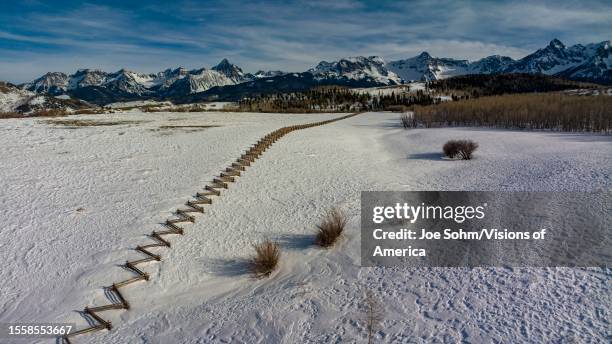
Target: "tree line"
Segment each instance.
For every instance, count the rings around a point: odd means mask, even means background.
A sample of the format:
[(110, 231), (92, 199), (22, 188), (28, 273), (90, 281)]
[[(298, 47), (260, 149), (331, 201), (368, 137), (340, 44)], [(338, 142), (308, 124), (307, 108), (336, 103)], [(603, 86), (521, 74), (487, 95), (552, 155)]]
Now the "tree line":
[(421, 90), (413, 93), (395, 91), (379, 94), (372, 94), (373, 92), (355, 90), (344, 87), (332, 86), (312, 88), (308, 91), (284, 93), (276, 93), (243, 98), (238, 103), (238, 111), (257, 112), (335, 112), (391, 110), (396, 106), (430, 105), (440, 102), (440, 99)]

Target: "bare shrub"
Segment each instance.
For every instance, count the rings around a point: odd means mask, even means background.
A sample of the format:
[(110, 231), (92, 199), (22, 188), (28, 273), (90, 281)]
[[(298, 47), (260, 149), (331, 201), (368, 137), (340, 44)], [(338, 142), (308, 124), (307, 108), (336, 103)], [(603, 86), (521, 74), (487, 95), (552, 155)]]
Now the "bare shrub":
[(251, 260), (251, 270), (255, 277), (259, 278), (269, 276), (274, 270), (277, 267), (280, 256), (280, 248), (278, 244), (269, 240), (265, 240), (264, 242), (257, 244), (253, 245), (255, 252), (255, 256)]
[(469, 160), (472, 158), (473, 152), (477, 149), (479, 145), (475, 142), (471, 140), (450, 140), (445, 143), (443, 147), (443, 151), (446, 156), (450, 158), (454, 158), (458, 156), (464, 160)]
[(379, 328), (381, 323), (384, 318), (384, 307), (372, 292), (368, 290), (366, 293), (363, 305), (362, 304), (363, 319), (361, 319), (365, 322), (368, 333), (368, 344), (372, 344), (374, 334)]
[(403, 128), (408, 129), (406, 128), (411, 128), (416, 126), (414, 122), (412, 114), (409, 115), (408, 113), (402, 113), (400, 116), (400, 118)]
[(343, 232), (347, 222), (347, 217), (341, 210), (337, 208), (333, 208), (327, 213), (319, 225), (317, 226), (318, 230), (315, 240), (316, 244), (322, 247), (329, 247), (333, 245), (341, 235)]

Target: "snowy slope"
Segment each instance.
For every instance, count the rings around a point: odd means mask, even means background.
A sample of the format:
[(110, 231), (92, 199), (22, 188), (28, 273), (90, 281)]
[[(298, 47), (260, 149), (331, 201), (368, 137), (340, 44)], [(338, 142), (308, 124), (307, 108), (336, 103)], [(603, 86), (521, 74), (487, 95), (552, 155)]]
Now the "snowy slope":
[(19, 89), (9, 84), (4, 83), (0, 83), (0, 112), (10, 112), (15, 111), (20, 106), (26, 103), (36, 95), (35, 93)]
[(47, 94), (41, 94), (21, 89), (14, 85), (6, 83), (0, 82), (0, 112), (17, 112), (26, 114), (33, 111), (51, 109), (63, 109), (68, 110), (86, 106), (88, 105), (76, 100), (70, 100), (70, 97), (57, 96), (53, 97)]
[[(275, 144), (186, 230), (186, 235), (172, 238), (173, 250), (162, 251), (164, 261), (145, 267), (152, 275), (151, 281), (125, 288), (132, 310), (107, 312), (115, 329), (75, 338), (76, 343), (234, 343), (293, 343), (364, 342), (365, 331), (359, 310), (365, 290), (372, 290), (385, 304), (385, 320), (376, 342), (606, 342), (610, 332), (606, 313), (612, 305), (609, 296), (610, 271), (598, 269), (443, 269), (359, 268), (359, 191), (368, 190), (612, 190), (612, 138), (606, 136), (476, 129), (399, 129), (398, 114), (369, 113), (336, 123), (292, 133)], [(139, 255), (130, 250), (174, 210), (260, 136), (286, 124), (317, 121), (334, 115), (287, 115), (219, 113), (133, 114), (82, 117), (94, 120), (117, 120), (150, 121), (117, 126), (70, 129), (55, 128), (32, 120), (0, 122), (2, 159), (14, 163), (0, 165), (0, 186), (6, 192), (1, 210), (5, 223), (0, 242), (0, 257), (6, 264), (0, 272), (0, 321), (68, 321), (86, 323), (75, 310), (105, 301), (101, 287), (130, 275), (116, 265)], [(338, 247), (325, 251), (311, 246), (313, 229), (324, 210), (339, 204), (351, 215), (347, 234)], [(250, 255), (252, 243), (264, 238), (278, 239), (284, 249), (280, 267), (269, 279), (253, 280), (245, 274), (243, 260)], [(445, 161), (439, 158), (440, 145), (448, 138), (473, 138), (482, 145), (473, 162)], [(199, 131), (158, 128), (172, 124), (222, 125)]]

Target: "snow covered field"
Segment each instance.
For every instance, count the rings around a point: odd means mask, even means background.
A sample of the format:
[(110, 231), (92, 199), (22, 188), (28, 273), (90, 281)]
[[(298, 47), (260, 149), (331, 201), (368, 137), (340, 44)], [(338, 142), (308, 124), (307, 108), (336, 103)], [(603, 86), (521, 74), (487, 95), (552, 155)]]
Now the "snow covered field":
[[(159, 250), (165, 260), (142, 267), (152, 274), (152, 280), (121, 289), (133, 309), (103, 313), (116, 328), (73, 338), (76, 343), (296, 343), (363, 342), (366, 336), (359, 309), (365, 290), (372, 290), (385, 304), (385, 320), (376, 340), (391, 343), (447, 342), (606, 342), (610, 339), (611, 271), (598, 269), (443, 269), (359, 268), (359, 192), (365, 190), (612, 190), (612, 136), (473, 129), (401, 129), (397, 113), (368, 113), (327, 125), (294, 132), (277, 142), (190, 226), (185, 236), (169, 237), (174, 247)], [(0, 162), (1, 213), (0, 259), (5, 263), (0, 271), (0, 322), (76, 322), (80, 329), (86, 324), (78, 312), (85, 306), (107, 304), (102, 287), (133, 275), (117, 266), (141, 255), (131, 250), (176, 209), (260, 137), (282, 126), (330, 119), (340, 115), (209, 113), (131, 113), (70, 117), (98, 121), (131, 121), (117, 125), (66, 128), (36, 119), (0, 120)], [(351, 215), (347, 236), (334, 249), (324, 250), (311, 246), (314, 229), (324, 211), (339, 204)], [(269, 279), (254, 280), (246, 273), (244, 260), (251, 254), (251, 244), (265, 238), (278, 240), (284, 249), (280, 267)], [(441, 145), (450, 138), (471, 138), (481, 143), (473, 161), (447, 161), (440, 159)]]

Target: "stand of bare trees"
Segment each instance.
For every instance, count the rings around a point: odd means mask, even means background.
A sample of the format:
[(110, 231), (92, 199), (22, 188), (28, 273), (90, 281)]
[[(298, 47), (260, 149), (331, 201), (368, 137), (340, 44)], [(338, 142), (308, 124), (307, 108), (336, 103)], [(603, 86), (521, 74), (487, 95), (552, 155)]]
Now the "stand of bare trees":
[(559, 93), (549, 93), (545, 94), (521, 94), (483, 97), (453, 102), (446, 102), (432, 106), (415, 106), (413, 116), (410, 121), (402, 120), (402, 125), (416, 127), (475, 126), (514, 129), (528, 129), (579, 132), (589, 132), (610, 133), (612, 129), (612, 97), (603, 95), (597, 96), (570, 96)]

